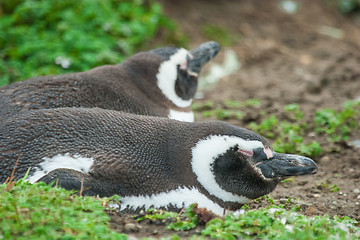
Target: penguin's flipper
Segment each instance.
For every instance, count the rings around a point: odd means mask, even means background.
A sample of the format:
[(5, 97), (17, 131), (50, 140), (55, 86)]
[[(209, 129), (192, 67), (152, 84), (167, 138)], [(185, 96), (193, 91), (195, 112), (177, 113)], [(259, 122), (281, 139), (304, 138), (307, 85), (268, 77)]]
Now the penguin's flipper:
[(37, 182), (44, 182), (48, 184), (54, 183), (54, 186), (58, 186), (64, 188), (68, 190), (73, 190), (77, 191), (83, 195), (90, 196), (94, 196), (99, 195), (100, 197), (108, 195), (104, 188), (99, 186), (104, 184), (99, 184), (97, 180), (90, 175), (76, 170), (64, 168), (59, 168), (54, 170), (53, 170), (38, 180)]

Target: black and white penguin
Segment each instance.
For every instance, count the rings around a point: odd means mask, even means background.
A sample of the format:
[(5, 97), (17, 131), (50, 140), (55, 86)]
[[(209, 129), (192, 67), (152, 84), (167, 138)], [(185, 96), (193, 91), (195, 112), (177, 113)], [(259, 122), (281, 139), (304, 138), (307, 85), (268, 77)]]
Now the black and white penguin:
[(219, 44), (211, 41), (202, 44), (189, 52), (182, 48), (166, 47), (139, 53), (129, 58), (120, 64), (102, 66), (83, 72), (53, 76), (40, 76), (0, 88), (0, 119), (4, 119), (19, 112), (28, 110), (67, 107), (96, 107), (113, 110), (119, 110), (136, 114), (167, 117), (183, 121), (194, 121), (194, 115), (190, 107), (197, 88), (198, 80), (198, 75), (203, 65), (215, 56), (220, 48)]
[(43, 181), (47, 183), (57, 181), (59, 185), (67, 189), (80, 189), (83, 180), (83, 194), (88, 195), (110, 196), (116, 194), (122, 196), (122, 209), (137, 210), (150, 207), (179, 208), (185, 207), (195, 202), (201, 207), (207, 208), (218, 214), (222, 214), (224, 210), (237, 210), (250, 199), (254, 199), (273, 191), (280, 181), (289, 176), (311, 174), (317, 172), (317, 167), (311, 159), (301, 156), (275, 153), (267, 140), (252, 131), (218, 121), (195, 122), (195, 123), (175, 121), (167, 118), (143, 116), (96, 108), (60, 108), (25, 112), (0, 123), (0, 182), (4, 182), (11, 174), (15, 164), (19, 158), (14, 179), (22, 178), (30, 167), (28, 178), (30, 182)]

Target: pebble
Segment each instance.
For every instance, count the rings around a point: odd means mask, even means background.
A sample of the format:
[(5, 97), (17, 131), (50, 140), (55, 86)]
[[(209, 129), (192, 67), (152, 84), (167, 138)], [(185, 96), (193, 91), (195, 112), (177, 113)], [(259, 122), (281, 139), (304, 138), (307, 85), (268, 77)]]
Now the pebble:
[(297, 12), (299, 9), (299, 4), (295, 1), (289, 0), (285, 0), (280, 2), (280, 6), (283, 11), (289, 14), (293, 14)]
[(320, 163), (323, 164), (328, 164), (330, 162), (330, 158), (329, 157), (325, 155), (326, 156), (324, 156), (320, 159)]
[(356, 205), (360, 205), (360, 203), (359, 202), (355, 202)]
[(311, 132), (307, 135), (310, 137), (315, 138), (316, 136), (315, 132)]
[(312, 216), (313, 215), (316, 213), (316, 209), (314, 207), (310, 207), (306, 209), (306, 213)]
[(307, 181), (299, 181), (298, 184), (299, 186), (303, 186), (307, 184), (309, 182)]
[(318, 198), (322, 195), (319, 194), (313, 194), (314, 198)]
[(340, 198), (341, 195), (345, 197), (347, 196), (347, 193), (339, 192), (338, 194)]
[(332, 204), (337, 205), (337, 201), (333, 200), (335, 201), (332, 201)]
[(126, 232), (139, 232), (140, 228), (139, 226), (133, 223), (126, 223), (124, 226), (125, 233)]
[(360, 193), (360, 189), (356, 188), (352, 191), (355, 193)]

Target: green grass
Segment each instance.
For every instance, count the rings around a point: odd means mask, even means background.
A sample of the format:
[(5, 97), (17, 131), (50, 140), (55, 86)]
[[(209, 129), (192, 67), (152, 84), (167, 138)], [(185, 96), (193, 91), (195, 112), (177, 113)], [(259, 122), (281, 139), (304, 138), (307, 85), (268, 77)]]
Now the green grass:
[(13, 185), (13, 183), (0, 185), (0, 239), (80, 239), (126, 239), (126, 235), (120, 235), (109, 228), (109, 216), (105, 213), (102, 200), (90, 197), (80, 197), (75, 195), (69, 191), (55, 187), (54, 188), (41, 183), (31, 184), (20, 180)]
[[(263, 209), (251, 210), (245, 205), (238, 216), (230, 214), (222, 218), (216, 218), (209, 221), (198, 235), (194, 235), (192, 239), (203, 239), (206, 237), (213, 239), (277, 239), (281, 240), (294, 239), (357, 239), (360, 237), (360, 229), (357, 221), (346, 217), (334, 217), (332, 218), (327, 215), (310, 217), (305, 216), (299, 212), (300, 207), (296, 205), (290, 206), (291, 198), (285, 204), (281, 205), (276, 204), (271, 198), (267, 197), (271, 205)], [(192, 215), (186, 217), (181, 214), (163, 211), (156, 211), (151, 209), (148, 214), (137, 220), (150, 219), (154, 221), (158, 219), (162, 220), (166, 219), (168, 221), (166, 228), (181, 231), (192, 229), (196, 227), (196, 216)], [(193, 204), (184, 212), (188, 214), (192, 212)], [(178, 239), (175, 235), (169, 239)], [(174, 223), (181, 227), (174, 228)], [(189, 227), (189, 222), (195, 223)]]
[(256, 238), (263, 239), (275, 239), (279, 240), (296, 239), (357, 239), (360, 235), (360, 230), (356, 221), (346, 217), (340, 218), (336, 217), (332, 218), (326, 215), (325, 216), (307, 217), (298, 212), (295, 207), (289, 211), (280, 206), (273, 205), (263, 209), (255, 210), (246, 210), (244, 214), (237, 217), (228, 214), (224, 219), (214, 219), (207, 223), (206, 228), (202, 231), (202, 235), (209, 236), (214, 239), (252, 239)]
[(339, 141), (344, 140), (342, 141), (347, 141), (352, 129), (355, 129), (359, 127), (358, 120), (360, 113), (360, 102), (352, 101), (345, 102), (341, 111), (336, 111), (332, 109), (327, 108), (316, 111), (314, 120), (315, 126), (315, 132), (322, 134), (326, 134), (328, 137), (328, 141), (333, 142)]
[(243, 112), (238, 108), (249, 107), (258, 107), (261, 105), (260, 100), (256, 99), (248, 99), (248, 100), (241, 102), (242, 101), (232, 100), (226, 100), (223, 107), (215, 107), (215, 105), (213, 101), (208, 101), (204, 103), (196, 103), (192, 104), (192, 107), (193, 111), (197, 112), (201, 112), (202, 116), (205, 118), (214, 117), (217, 119), (222, 120), (226, 120), (231, 118), (240, 119), (243, 117)]
[[(30, 184), (21, 180), (16, 183), (0, 184), (0, 239), (127, 239), (126, 235), (117, 233), (109, 228), (109, 217), (104, 211), (109, 201), (119, 201), (119, 197), (98, 199), (93, 197), (80, 197), (73, 192), (58, 188), (48, 186), (43, 183)], [(301, 206), (289, 198), (285, 204), (279, 204), (268, 196), (261, 197), (268, 201), (270, 206), (261, 209), (253, 210), (244, 205), (238, 216), (231, 214), (213, 219), (209, 221), (195, 232), (191, 239), (204, 239), (208, 236), (212, 239), (252, 239), (256, 238), (267, 239), (358, 239), (360, 235), (360, 228), (358, 222), (347, 217), (338, 217), (320, 216), (308, 217), (299, 212)], [(194, 205), (192, 205), (180, 213), (151, 209), (147, 210), (146, 214), (136, 218), (140, 222), (147, 219), (164, 224), (166, 229), (176, 232), (194, 229), (199, 226), (198, 218), (204, 213), (200, 211), (194, 212)], [(335, 192), (339, 190), (335, 184), (330, 185), (324, 181), (321, 186)], [(175, 234), (164, 239), (180, 239), (179, 235)]]
[(166, 29), (168, 35), (163, 37), (177, 43), (185, 43), (176, 29), (176, 25), (162, 14), (162, 6), (154, 1), (130, 0), (86, 0), (82, 1), (44, 0), (5, 0), (0, 2), (0, 86), (17, 81), (40, 75), (51, 75), (72, 72), (84, 71), (100, 65), (120, 63), (126, 57), (133, 54), (146, 45), (155, 35), (159, 29)]
[(271, 115), (263, 120), (258, 124), (254, 122), (249, 124), (249, 128), (270, 139), (274, 139), (273, 147), (275, 151), (280, 152), (292, 153), (296, 153), (312, 157), (319, 155), (323, 151), (319, 143), (315, 141), (308, 143), (305, 142), (303, 137), (309, 129), (309, 123), (304, 120), (304, 113), (302, 112), (297, 104), (291, 104), (284, 106), (283, 111), (286, 116), (287, 120), (280, 121), (275, 115)]
[(157, 210), (152, 208), (147, 210), (147, 214), (136, 219), (140, 222), (145, 219), (149, 219), (153, 221), (160, 220), (162, 223), (171, 222), (167, 224), (166, 229), (178, 231), (183, 231), (190, 230), (196, 227), (198, 223), (197, 217), (196, 216), (194, 212), (193, 213), (194, 204), (193, 204), (182, 213), (181, 214), (173, 212), (163, 211), (165, 210)]

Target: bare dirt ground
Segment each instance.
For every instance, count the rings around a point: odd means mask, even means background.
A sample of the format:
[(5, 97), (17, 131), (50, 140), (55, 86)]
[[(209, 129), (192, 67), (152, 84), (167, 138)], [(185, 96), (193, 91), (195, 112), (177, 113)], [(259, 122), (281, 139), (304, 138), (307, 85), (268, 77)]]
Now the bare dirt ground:
[[(337, 11), (333, 1), (313, 1), (309, 0), (299, 1), (299, 8), (296, 14), (287, 14), (279, 8), (280, 1), (242, 0), (217, 1), (213, 0), (195, 0), (191, 1), (163, 0), (164, 12), (179, 25), (184, 34), (188, 36), (190, 45), (195, 46), (207, 40), (203, 33), (203, 27), (212, 23), (228, 29), (235, 35), (241, 36), (230, 48), (235, 51), (241, 63), (241, 68), (233, 75), (223, 78), (215, 87), (204, 92), (204, 98), (196, 101), (201, 102), (212, 100), (219, 106), (229, 99), (242, 101), (251, 98), (261, 99), (263, 109), (281, 118), (282, 106), (297, 102), (307, 118), (313, 118), (315, 111), (327, 107), (340, 109), (346, 100), (360, 99), (360, 25), (350, 16), (343, 16)], [(301, 208), (305, 215), (330, 215), (349, 216), (360, 221), (360, 149), (341, 143), (339, 151), (320, 156), (314, 159), (320, 168), (316, 175), (295, 178), (294, 182), (280, 184), (270, 197), (281, 202), (289, 197), (300, 200), (303, 204)], [(163, 230), (165, 225), (147, 222), (139, 224), (128, 215), (114, 213), (109, 213), (112, 217), (111, 226), (120, 232), (131, 233), (138, 237), (158, 237), (175, 233)], [(334, 193), (320, 185), (325, 182), (337, 185), (340, 190)], [(230, 119), (230, 123), (241, 126), (246, 126), (250, 118), (243, 118), (242, 120)], [(245, 111), (255, 122), (260, 116), (256, 109), (249, 109)], [(268, 203), (261, 201), (249, 204), (251, 208), (263, 207)], [(199, 231), (199, 228), (179, 235), (185, 238)], [(360, 139), (360, 131), (352, 133), (351, 140)], [(223, 50), (213, 62), (222, 62)], [(307, 140), (314, 140), (310, 133), (303, 137)], [(199, 114), (196, 120), (203, 120)]]

